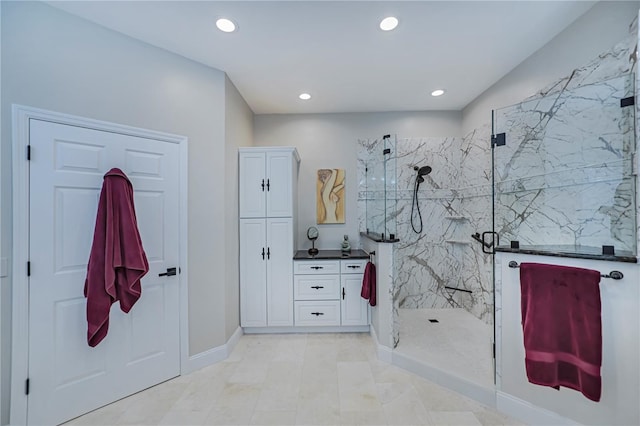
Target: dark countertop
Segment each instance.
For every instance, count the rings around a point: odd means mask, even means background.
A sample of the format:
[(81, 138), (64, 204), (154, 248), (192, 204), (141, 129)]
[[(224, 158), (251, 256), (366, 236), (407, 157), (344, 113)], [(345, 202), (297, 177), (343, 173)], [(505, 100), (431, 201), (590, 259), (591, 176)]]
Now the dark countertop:
[(397, 237), (396, 239), (394, 233), (390, 235), (394, 235), (393, 239), (386, 238), (385, 239), (383, 234), (369, 232), (369, 233), (364, 232), (360, 232), (360, 235), (369, 239), (375, 242), (384, 243), (393, 243), (401, 241)]
[(512, 248), (508, 246), (497, 246), (495, 252), (503, 252), (525, 254), (548, 256), (556, 257), (573, 258), (588, 259), (610, 261), (633, 263), (637, 263), (637, 257), (628, 251), (618, 251), (613, 255), (603, 255), (601, 247), (578, 246), (566, 245), (533, 245), (529, 246), (522, 246), (519, 248)]
[(318, 254), (313, 256), (309, 255), (308, 250), (298, 250), (295, 254), (293, 260), (324, 260), (355, 259), (368, 259), (369, 255), (363, 250), (359, 249), (352, 249), (351, 252), (343, 254), (340, 250), (319, 250)]

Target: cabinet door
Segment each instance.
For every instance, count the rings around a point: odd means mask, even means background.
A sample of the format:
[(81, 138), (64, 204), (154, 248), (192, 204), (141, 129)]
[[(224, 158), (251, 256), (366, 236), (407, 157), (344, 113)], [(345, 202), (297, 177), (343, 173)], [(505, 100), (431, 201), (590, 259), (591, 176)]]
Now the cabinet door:
[(341, 277), (341, 308), (342, 326), (368, 325), (368, 301), (361, 298), (360, 293), (361, 293), (363, 274), (343, 274)]
[(266, 178), (266, 157), (265, 153), (242, 152), (239, 157), (239, 213), (241, 218), (245, 218), (266, 217)]
[(266, 219), (267, 227), (267, 247), (268, 252), (267, 269), (267, 317), (269, 326), (293, 326), (293, 222), (292, 218)]
[(262, 255), (264, 249), (266, 254), (266, 219), (241, 219), (240, 224), (240, 277), (241, 327), (261, 327), (267, 325), (267, 314), (266, 310), (267, 300), (266, 269), (266, 255)]
[(292, 157), (290, 153), (269, 152), (266, 156), (267, 193), (267, 203), (266, 205), (267, 217), (293, 217), (293, 186), (292, 177), (293, 169)]

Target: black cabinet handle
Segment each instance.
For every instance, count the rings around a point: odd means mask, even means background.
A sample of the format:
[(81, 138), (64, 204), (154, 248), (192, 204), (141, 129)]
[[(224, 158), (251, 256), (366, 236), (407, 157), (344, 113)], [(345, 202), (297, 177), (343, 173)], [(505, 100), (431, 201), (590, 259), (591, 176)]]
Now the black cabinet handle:
[(317, 317), (321, 315), (324, 315), (324, 313), (320, 312), (312, 312), (311, 314), (316, 316)]
[(270, 259), (270, 249), (268, 246), (267, 251), (267, 259)]
[(316, 289), (316, 290), (324, 288), (323, 286), (313, 286), (310, 288)]
[(347, 265), (348, 268), (357, 269), (358, 269), (362, 266), (358, 265)]
[(267, 184), (266, 182), (267, 190), (268, 192), (270, 189), (270, 181), (271, 180), (267, 179)]
[(262, 190), (264, 193), (265, 187), (265, 181), (266, 180), (262, 179), (261, 188), (262, 186)]
[(263, 261), (265, 258), (265, 250), (263, 246), (262, 250), (262, 254), (261, 252), (262, 256)]
[(324, 268), (321, 266), (312, 266), (309, 268), (317, 270), (322, 269)]
[(346, 299), (345, 298), (345, 293), (346, 295), (345, 290), (345, 289), (343, 286), (342, 291), (342, 300)]
[(162, 277), (163, 276), (175, 276), (177, 273), (177, 268), (175, 267), (171, 267), (173, 268), (167, 268), (166, 272), (158, 274), (158, 276)]

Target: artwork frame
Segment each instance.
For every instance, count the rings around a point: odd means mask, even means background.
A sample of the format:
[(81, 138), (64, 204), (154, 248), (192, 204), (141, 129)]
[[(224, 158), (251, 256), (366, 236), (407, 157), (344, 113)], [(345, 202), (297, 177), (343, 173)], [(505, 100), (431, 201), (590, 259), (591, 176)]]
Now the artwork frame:
[(317, 170), (316, 189), (316, 206), (317, 224), (343, 224), (346, 222), (345, 217), (345, 196), (346, 192), (345, 183), (345, 169), (331, 169), (326, 168)]

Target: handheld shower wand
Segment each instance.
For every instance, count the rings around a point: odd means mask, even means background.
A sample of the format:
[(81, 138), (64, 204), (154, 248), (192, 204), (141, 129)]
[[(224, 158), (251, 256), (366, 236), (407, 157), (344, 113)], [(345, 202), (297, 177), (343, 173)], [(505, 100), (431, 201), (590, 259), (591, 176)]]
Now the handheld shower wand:
[[(423, 227), (423, 223), (420, 210), (418, 196), (418, 191), (420, 184), (424, 182), (424, 176), (428, 175), (433, 169), (429, 166), (421, 166), (423, 167), (414, 166), (414, 170), (418, 172), (417, 173), (414, 185), (414, 189), (412, 206), (411, 213), (411, 225), (414, 232), (418, 234), (422, 232)], [(419, 230), (414, 223), (414, 208), (418, 211), (419, 226)]]

